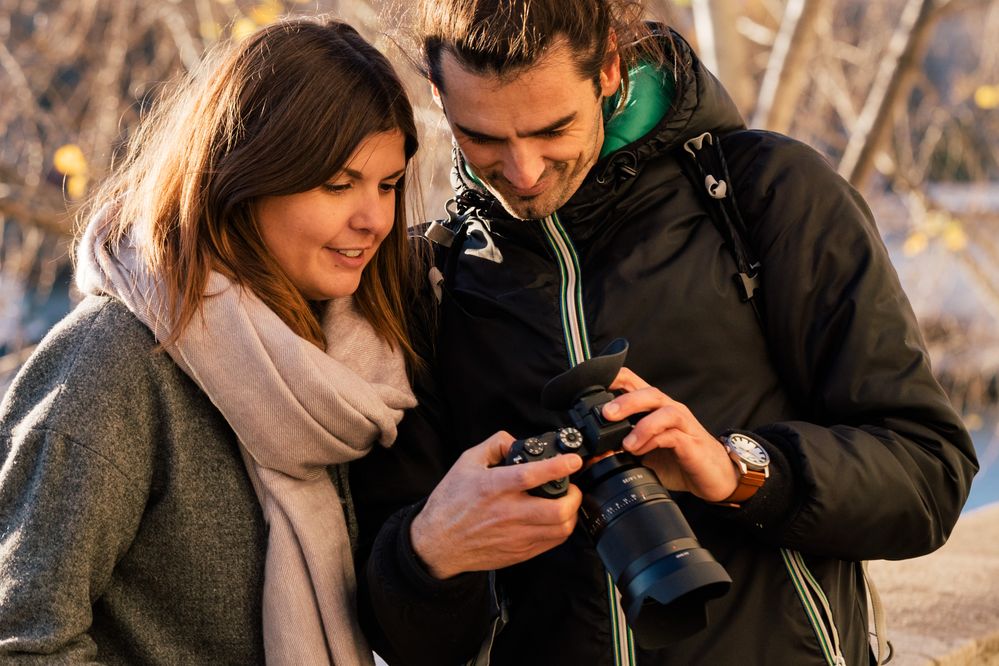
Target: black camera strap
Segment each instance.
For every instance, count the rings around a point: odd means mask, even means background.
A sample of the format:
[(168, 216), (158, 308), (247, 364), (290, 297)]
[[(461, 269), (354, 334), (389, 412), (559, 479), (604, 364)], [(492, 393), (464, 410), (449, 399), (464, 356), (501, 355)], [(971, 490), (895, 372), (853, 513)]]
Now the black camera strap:
[(737, 270), (733, 278), (742, 301), (750, 303), (762, 328), (764, 323), (761, 298), (756, 295), (762, 285), (760, 279), (762, 264), (748, 239), (749, 233), (736, 201), (734, 189), (722, 148), (720, 140), (708, 131), (685, 142), (679, 159), (681, 166), (701, 197), (710, 218), (722, 237), (735, 262)]

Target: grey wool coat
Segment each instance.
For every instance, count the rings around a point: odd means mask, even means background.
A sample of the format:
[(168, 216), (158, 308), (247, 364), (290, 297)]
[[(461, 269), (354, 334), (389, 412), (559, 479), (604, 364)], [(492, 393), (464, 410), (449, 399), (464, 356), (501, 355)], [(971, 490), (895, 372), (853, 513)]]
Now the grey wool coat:
[(266, 528), (232, 430), (207, 397), (156, 345), (151, 332), (118, 301), (90, 296), (50, 332), (17, 377), (0, 406), (0, 663), (254, 664), (263, 662), (261, 607)]

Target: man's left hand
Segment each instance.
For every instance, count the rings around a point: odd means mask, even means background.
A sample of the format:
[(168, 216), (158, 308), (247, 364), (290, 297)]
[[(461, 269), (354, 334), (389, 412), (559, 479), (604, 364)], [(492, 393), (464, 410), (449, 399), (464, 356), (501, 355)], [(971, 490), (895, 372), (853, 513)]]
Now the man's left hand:
[(643, 463), (655, 470), (665, 488), (676, 491), (687, 491), (709, 502), (722, 501), (734, 492), (738, 484), (738, 471), (721, 442), (707, 431), (685, 405), (672, 399), (660, 390), (651, 386), (627, 368), (622, 368), (610, 388), (627, 392), (603, 406), (603, 414), (608, 420), (619, 421), (637, 413), (648, 412), (635, 426), (623, 442), (624, 450), (643, 457)]

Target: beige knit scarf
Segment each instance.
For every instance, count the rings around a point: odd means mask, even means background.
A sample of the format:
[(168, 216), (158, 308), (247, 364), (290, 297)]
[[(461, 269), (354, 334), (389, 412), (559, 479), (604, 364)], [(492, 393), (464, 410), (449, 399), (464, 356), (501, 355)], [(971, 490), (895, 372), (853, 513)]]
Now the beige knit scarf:
[[(195, 316), (178, 341), (167, 349), (173, 360), (201, 387), (237, 434), (244, 460), (269, 526), (263, 598), (263, 632), (268, 664), (372, 664), (372, 654), (358, 626), (355, 609), (355, 583), (349, 539), (341, 502), (327, 472), (328, 466), (360, 458), (376, 443), (391, 445), (404, 409), (416, 405), (406, 377), (403, 358), (380, 338), (347, 297), (330, 304), (322, 322), (331, 349), (324, 352), (296, 335), (250, 291), (237, 287), (219, 273), (211, 274), (201, 314)], [(78, 248), (76, 284), (84, 294), (106, 294), (119, 299), (163, 341), (172, 321), (165, 312), (157, 280), (146, 271), (134, 243), (129, 239), (111, 252), (101, 231), (104, 212), (91, 220)]]

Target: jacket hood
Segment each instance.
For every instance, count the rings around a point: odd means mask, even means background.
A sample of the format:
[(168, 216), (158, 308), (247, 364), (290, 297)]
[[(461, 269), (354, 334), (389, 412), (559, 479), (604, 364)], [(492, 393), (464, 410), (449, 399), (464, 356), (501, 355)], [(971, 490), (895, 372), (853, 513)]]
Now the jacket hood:
[[(602, 156), (593, 167), (580, 187), (563, 208), (570, 210), (585, 209), (601, 201), (638, 173), (649, 158), (678, 148), (684, 142), (705, 132), (711, 132), (718, 135), (745, 128), (745, 123), (733, 101), (717, 78), (705, 68), (687, 41), (678, 33), (662, 24), (652, 26), (653, 34), (661, 41), (670, 69), (662, 74), (673, 84), (672, 101), (662, 118), (644, 135), (625, 145)], [(452, 153), (453, 167), (450, 179), (461, 209), (471, 206), (493, 217), (510, 217), (495, 198), (468, 173), (462, 153), (455, 144)]]

